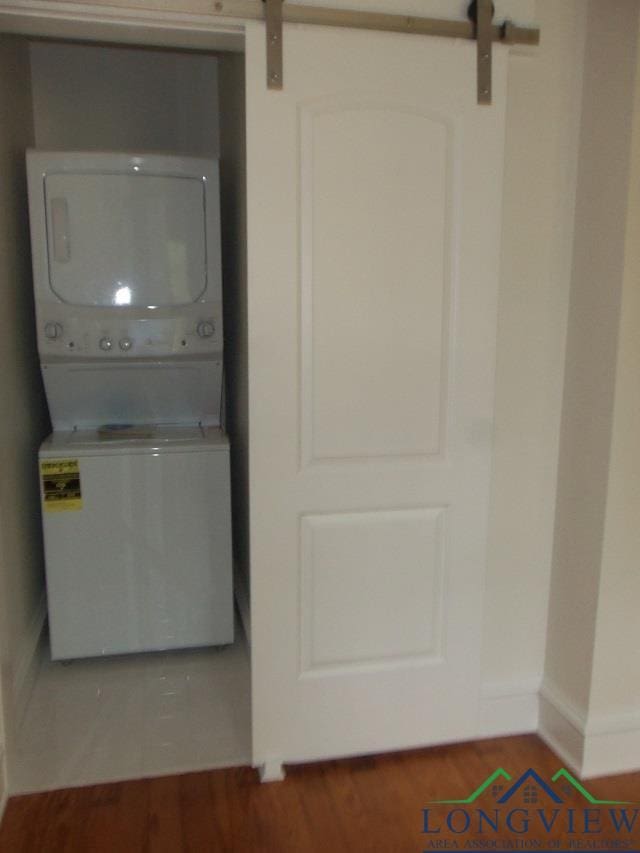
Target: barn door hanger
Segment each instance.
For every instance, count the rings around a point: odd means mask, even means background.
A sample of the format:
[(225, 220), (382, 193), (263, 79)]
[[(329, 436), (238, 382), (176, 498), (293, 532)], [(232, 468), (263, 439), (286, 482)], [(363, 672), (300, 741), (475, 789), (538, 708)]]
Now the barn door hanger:
[(474, 0), (470, 4), (467, 12), (468, 16), (475, 26), (475, 35), (477, 46), (477, 104), (491, 104), (492, 74), (492, 20), (494, 12), (494, 6), (492, 0)]
[(267, 55), (267, 85), (269, 89), (283, 89), (283, 57), (282, 10), (283, 0), (264, 0), (265, 4), (266, 35), (267, 43), (266, 51)]
[[(320, 25), (468, 39), (475, 39), (477, 43), (477, 104), (490, 104), (492, 83), (492, 43), (496, 41), (511, 44), (539, 45), (540, 33), (538, 29), (519, 27), (508, 21), (498, 24), (493, 23), (494, 7), (492, 0), (473, 0), (468, 7), (468, 20), (443, 20), (394, 14), (317, 7), (276, 0), (262, 0), (266, 25), (267, 53), (267, 87), (276, 90), (283, 88), (283, 22)], [(233, 15), (234, 0), (225, 0), (216, 4), (217, 14)], [(239, 17), (255, 17), (255, 13), (249, 15), (246, 11)]]

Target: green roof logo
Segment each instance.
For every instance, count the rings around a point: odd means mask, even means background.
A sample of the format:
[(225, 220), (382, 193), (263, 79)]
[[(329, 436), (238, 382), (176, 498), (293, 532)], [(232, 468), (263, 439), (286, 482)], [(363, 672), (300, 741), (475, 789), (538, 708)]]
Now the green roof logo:
[[(433, 804), (462, 805), (468, 805), (473, 803), (488, 789), (492, 789), (493, 794), (501, 794), (497, 800), (498, 804), (505, 804), (519, 790), (526, 785), (536, 785), (540, 790), (544, 791), (553, 802), (562, 804), (563, 800), (556, 790), (537, 773), (533, 768), (529, 768), (514, 781), (509, 773), (503, 768), (498, 768), (485, 779), (470, 795), (464, 798), (436, 800)], [(564, 791), (571, 787), (576, 791), (591, 805), (633, 805), (630, 801), (603, 799), (596, 798), (565, 768), (561, 768), (551, 778), (551, 783), (564, 782)], [(511, 783), (506, 792), (501, 793), (504, 786), (498, 785), (503, 780)]]

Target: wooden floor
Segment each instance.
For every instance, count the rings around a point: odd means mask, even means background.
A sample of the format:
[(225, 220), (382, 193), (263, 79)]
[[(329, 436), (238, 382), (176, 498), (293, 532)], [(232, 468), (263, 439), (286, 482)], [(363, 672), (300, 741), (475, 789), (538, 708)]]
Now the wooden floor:
[[(150, 853), (245, 851), (275, 853), (337, 853), (343, 851), (387, 853), (414, 853), (446, 847), (444, 842), (456, 842), (459, 849), (469, 849), (470, 835), (451, 834), (442, 823), (440, 833), (423, 834), (423, 811), (433, 800), (468, 796), (490, 774), (501, 766), (515, 779), (531, 766), (546, 780), (563, 765), (536, 736), (529, 735), (427, 749), (414, 752), (290, 767), (284, 782), (261, 785), (252, 769), (241, 768), (73, 789), (10, 799), (0, 830), (0, 852), (7, 853), (123, 853), (130, 851)], [(590, 794), (599, 798), (640, 802), (640, 773), (585, 782)], [(559, 827), (546, 837), (560, 842), (563, 850), (577, 837)], [(640, 820), (632, 833), (624, 836), (628, 849), (640, 849)], [(434, 830), (445, 814), (445, 806), (430, 806)], [(575, 803), (581, 810), (586, 803), (579, 796)], [(495, 808), (495, 798), (486, 805)]]

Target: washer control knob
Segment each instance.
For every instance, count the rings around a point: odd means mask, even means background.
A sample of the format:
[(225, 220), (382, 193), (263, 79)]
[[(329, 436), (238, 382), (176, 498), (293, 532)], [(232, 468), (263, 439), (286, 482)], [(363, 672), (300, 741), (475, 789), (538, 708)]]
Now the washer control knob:
[(200, 338), (208, 338), (213, 336), (215, 332), (215, 328), (214, 324), (210, 321), (200, 321), (197, 325), (196, 329), (197, 333)]
[(104, 351), (109, 351), (112, 349), (113, 345), (111, 338), (105, 336), (100, 339), (99, 344), (100, 349)]
[(119, 346), (122, 351), (129, 351), (132, 347), (132, 342), (130, 338), (126, 337), (119, 340)]
[(44, 327), (44, 333), (46, 338), (50, 340), (55, 340), (62, 336), (63, 328), (61, 324), (57, 322), (47, 322)]

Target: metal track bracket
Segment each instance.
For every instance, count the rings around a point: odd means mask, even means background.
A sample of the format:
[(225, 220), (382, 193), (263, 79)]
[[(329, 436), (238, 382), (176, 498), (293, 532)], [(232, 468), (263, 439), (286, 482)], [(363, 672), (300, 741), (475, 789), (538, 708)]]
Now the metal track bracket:
[(280, 91), (283, 87), (283, 51), (282, 10), (283, 0), (264, 0), (265, 4), (266, 36), (267, 42), (266, 46), (267, 64), (267, 88)]
[(468, 13), (475, 25), (475, 34), (477, 45), (477, 104), (491, 105), (492, 95), (492, 43), (493, 39), (492, 22), (494, 11), (492, 0), (476, 0), (470, 5)]

